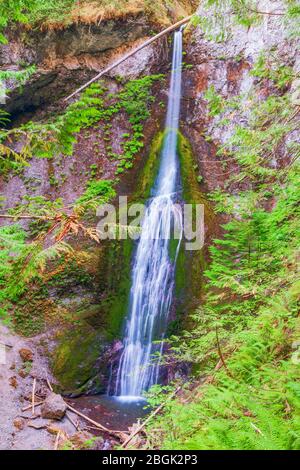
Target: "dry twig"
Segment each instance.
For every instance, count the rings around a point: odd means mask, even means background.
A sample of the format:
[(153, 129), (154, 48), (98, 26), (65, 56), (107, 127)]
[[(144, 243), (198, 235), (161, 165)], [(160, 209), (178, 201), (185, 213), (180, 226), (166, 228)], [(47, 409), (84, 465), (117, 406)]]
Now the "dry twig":
[(35, 413), (35, 395), (36, 383), (36, 379), (35, 377), (33, 381), (32, 392), (32, 415), (36, 414)]
[[(31, 404), (21, 409), (22, 412), (26, 411), (32, 408), (32, 402)], [(43, 400), (39, 402), (35, 402), (35, 407), (42, 405), (44, 402), (44, 400)]]
[(126, 448), (127, 446), (131, 441), (139, 432), (143, 430), (143, 429), (150, 420), (161, 411), (164, 407), (179, 391), (182, 387), (180, 386), (170, 395), (166, 401), (161, 404), (155, 409), (153, 413), (151, 413), (147, 419), (134, 431), (122, 445), (121, 448)]
[(221, 361), (226, 371), (231, 378), (232, 376), (232, 375), (227, 366), (223, 355), (221, 349), (218, 335), (218, 331), (216, 327), (216, 335), (217, 343), (218, 353)]
[(58, 450), (59, 440), (60, 439), (61, 431), (57, 431), (59, 432), (57, 433), (54, 445), (54, 450)]

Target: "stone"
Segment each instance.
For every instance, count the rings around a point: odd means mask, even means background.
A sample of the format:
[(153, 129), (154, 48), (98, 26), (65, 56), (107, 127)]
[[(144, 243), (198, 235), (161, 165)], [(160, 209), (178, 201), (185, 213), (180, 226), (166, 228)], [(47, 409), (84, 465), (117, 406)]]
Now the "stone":
[(39, 417), (32, 419), (28, 422), (28, 427), (30, 427), (34, 429), (40, 430), (41, 429), (46, 429), (47, 425), (48, 425), (48, 421)]
[(61, 428), (54, 424), (50, 424), (48, 425), (47, 426), (47, 431), (51, 434), (55, 435), (59, 433), (59, 432), (61, 433), (64, 431)]
[(73, 444), (76, 449), (78, 449), (82, 450), (83, 449), (87, 449), (88, 447), (87, 441), (90, 441), (94, 436), (90, 433), (86, 431), (79, 431), (71, 436), (70, 439), (71, 443)]
[(58, 420), (62, 419), (65, 414), (66, 410), (66, 404), (61, 396), (57, 394), (52, 392), (52, 393), (48, 395), (43, 404), (41, 407), (41, 414), (42, 418), (49, 419), (54, 419)]
[(26, 348), (23, 348), (19, 350), (19, 354), (23, 362), (32, 362), (33, 360), (33, 352), (30, 350)]
[(51, 434), (56, 436), (59, 432), (60, 436), (60, 440), (64, 440), (63, 441), (68, 439), (68, 435), (66, 431), (60, 427), (54, 424), (51, 424), (51, 423), (47, 425), (46, 430)]
[(25, 420), (23, 418), (19, 417), (18, 417), (13, 421), (13, 425), (19, 430), (23, 430), (25, 426)]
[(23, 378), (26, 378), (28, 375), (28, 371), (27, 373), (25, 369), (20, 369), (18, 373), (19, 376)]
[(12, 387), (17, 388), (18, 384), (16, 376), (13, 376), (9, 378), (9, 383)]

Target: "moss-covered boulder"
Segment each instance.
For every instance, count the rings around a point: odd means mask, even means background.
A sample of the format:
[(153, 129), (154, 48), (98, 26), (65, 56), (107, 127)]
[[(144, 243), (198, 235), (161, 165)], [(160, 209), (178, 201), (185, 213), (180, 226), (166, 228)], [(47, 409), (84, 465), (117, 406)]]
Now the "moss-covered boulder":
[(102, 329), (96, 328), (92, 325), (93, 319), (98, 317), (99, 313), (99, 304), (89, 308), (85, 313), (81, 313), (82, 318), (79, 322), (68, 329), (59, 333), (57, 339), (57, 345), (51, 359), (53, 373), (59, 383), (57, 387), (58, 391), (66, 395), (74, 396), (86, 393), (105, 393), (107, 383), (109, 376), (107, 352), (110, 344), (109, 337), (104, 324)]

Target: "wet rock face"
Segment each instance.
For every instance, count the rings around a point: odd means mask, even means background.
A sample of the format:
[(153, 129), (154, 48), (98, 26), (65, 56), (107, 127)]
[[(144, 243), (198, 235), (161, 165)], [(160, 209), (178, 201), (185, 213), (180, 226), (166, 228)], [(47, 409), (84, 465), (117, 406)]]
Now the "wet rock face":
[[(8, 80), (5, 85), (9, 91), (5, 109), (15, 118), (18, 113), (32, 112), (48, 106), (51, 112), (59, 110), (64, 104), (59, 102), (60, 98), (68, 95), (81, 85), (91, 79), (100, 70), (111, 64), (121, 56), (147, 39), (151, 27), (147, 18), (141, 14), (125, 20), (105, 21), (97, 25), (73, 24), (66, 28), (59, 30), (48, 30), (50, 31), (12, 29), (7, 32), (8, 44), (0, 47), (0, 70), (20, 70), (20, 63), (35, 65), (37, 70), (23, 86)], [(128, 78), (136, 78), (142, 73), (147, 74), (155, 64), (159, 61), (164, 43), (164, 40), (154, 46), (150, 46), (141, 51), (134, 57), (111, 72), (112, 77), (121, 75)]]
[[(278, 94), (278, 90), (270, 80), (259, 80), (251, 74), (253, 66), (263, 51), (267, 52), (271, 50), (278, 55), (280, 64), (293, 67), (296, 75), (300, 68), (296, 42), (286, 35), (287, 28), (283, 24), (281, 18), (277, 16), (263, 15), (259, 23), (248, 28), (231, 24), (228, 7), (225, 3), (219, 7), (225, 11), (220, 12), (228, 23), (225, 27), (227, 38), (222, 42), (210, 41), (205, 38), (200, 28), (196, 28), (188, 40), (186, 62), (193, 65), (192, 69), (184, 71), (182, 110), (182, 122), (184, 134), (190, 139), (199, 169), (199, 173), (203, 179), (201, 187), (204, 191), (212, 191), (219, 187), (223, 187), (230, 176), (238, 172), (239, 168), (232, 160), (228, 161), (225, 169), (221, 158), (216, 155), (217, 150), (228, 138), (232, 136), (236, 125), (247, 125), (249, 115), (239, 109), (227, 116), (228, 120), (225, 126), (219, 126), (219, 122), (224, 116), (220, 115), (210, 116), (205, 93), (210, 86), (214, 87), (216, 93), (226, 101), (236, 97), (243, 101), (249, 93), (264, 99), (271, 94)], [(263, 1), (263, 11), (284, 10), (283, 1)], [(200, 5), (198, 12), (199, 16), (210, 14)], [(276, 164), (280, 165), (279, 159)]]
[(134, 41), (137, 39), (146, 35), (149, 29), (149, 26), (144, 16), (138, 16), (138, 17), (121, 21), (107, 21), (95, 25), (73, 24), (66, 28), (59, 30), (55, 30), (43, 31), (39, 30), (25, 31), (20, 36), (20, 27), (7, 33), (9, 41), (7, 45), (1, 47), (0, 54), (0, 66), (10, 66), (16, 64), (21, 57), (25, 61), (30, 64), (37, 64), (39, 65), (61, 60), (68, 56), (74, 56), (78, 57), (84, 54), (100, 54), (106, 51), (111, 50)]
[[(88, 81), (95, 73), (89, 70), (79, 69), (72, 71), (62, 68), (55, 68), (57, 69), (39, 70), (21, 87), (17, 84), (7, 84), (9, 91), (5, 106), (6, 111), (10, 113), (12, 121), (17, 120), (14, 124), (19, 125), (18, 118), (22, 121), (30, 119), (35, 113), (35, 111), (40, 111), (48, 108), (48, 112), (56, 112), (62, 108), (62, 104), (59, 100), (69, 93), (70, 93), (83, 82)], [(20, 113), (26, 113), (23, 115)]]
[(58, 344), (51, 356), (51, 363), (53, 373), (59, 383), (58, 390), (65, 395), (73, 397), (83, 394), (90, 394), (105, 393), (109, 372), (107, 363), (106, 350), (109, 343), (102, 332), (97, 331), (96, 329), (84, 322), (77, 327), (63, 332), (58, 340)]
[(53, 393), (50, 393), (41, 407), (41, 414), (42, 418), (47, 419), (54, 419), (58, 420), (62, 419), (65, 414), (66, 410), (67, 409), (66, 404), (60, 395)]

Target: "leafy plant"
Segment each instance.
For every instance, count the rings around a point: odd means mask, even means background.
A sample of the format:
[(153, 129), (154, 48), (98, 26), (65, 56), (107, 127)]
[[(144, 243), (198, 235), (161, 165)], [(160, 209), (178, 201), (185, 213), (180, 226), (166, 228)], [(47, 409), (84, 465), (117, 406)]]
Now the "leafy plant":
[(209, 112), (209, 116), (216, 116), (220, 114), (223, 111), (224, 107), (224, 103), (222, 97), (216, 93), (215, 87), (212, 85), (210, 85), (204, 94), (204, 98), (207, 100), (208, 104)]
[(93, 180), (88, 182), (87, 187), (84, 193), (75, 201), (74, 205), (77, 206), (82, 205), (86, 208), (95, 208), (102, 204), (107, 202), (116, 196), (116, 191), (113, 189), (114, 183), (112, 180)]

